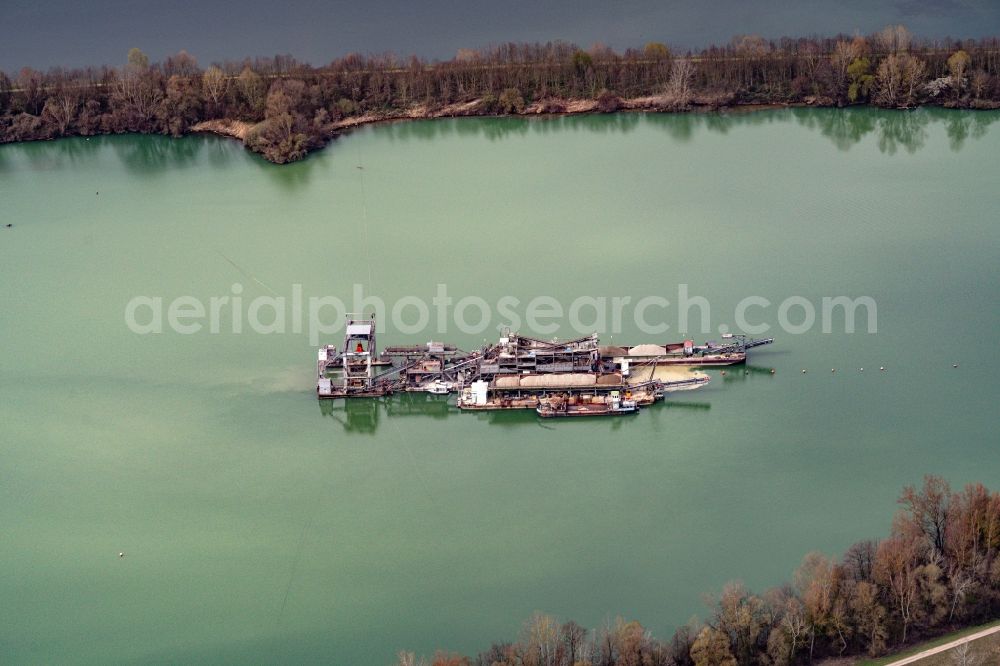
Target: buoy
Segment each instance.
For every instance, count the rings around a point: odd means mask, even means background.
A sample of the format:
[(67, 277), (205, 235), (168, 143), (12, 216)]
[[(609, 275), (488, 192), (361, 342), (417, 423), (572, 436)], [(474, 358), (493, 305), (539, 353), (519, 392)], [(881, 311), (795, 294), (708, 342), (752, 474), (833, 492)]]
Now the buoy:
[(836, 371), (835, 367), (834, 369), (831, 369), (832, 374), (833, 373), (836, 372)]
[(124, 552), (119, 552), (118, 556), (120, 557), (118, 558), (124, 558), (125, 554)]
[(806, 373), (806, 369), (802, 369), (801, 373), (802, 372), (804, 374)]
[(880, 366), (880, 371), (884, 371), (885, 369), (885, 367), (884, 366)]
[(750, 374), (748, 370), (746, 370), (745, 373), (745, 375), (749, 375)]
[(862, 368), (864, 367), (860, 368), (860, 371), (863, 372), (864, 368)]
[(953, 367), (954, 368), (958, 368), (958, 364), (953, 364), (952, 368)]
[(772, 368), (770, 371), (770, 374), (774, 375), (776, 371)]
[(726, 375), (726, 371), (724, 369), (722, 372), (721, 370), (721, 375), (724, 376)]

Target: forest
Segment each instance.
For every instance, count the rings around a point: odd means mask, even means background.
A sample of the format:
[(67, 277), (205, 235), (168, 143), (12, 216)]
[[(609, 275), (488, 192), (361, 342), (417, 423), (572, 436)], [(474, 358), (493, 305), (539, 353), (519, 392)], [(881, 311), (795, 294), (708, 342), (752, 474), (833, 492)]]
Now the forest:
[(213, 131), (240, 138), (248, 148), (277, 164), (298, 160), (351, 126), (384, 120), (452, 116), (610, 112), (622, 110), (671, 111), (717, 110), (744, 105), (792, 105), (841, 106), (863, 104), (902, 109), (925, 105), (979, 109), (1000, 109), (1000, 40), (918, 40), (903, 26), (890, 26), (874, 35), (769, 39), (741, 35), (725, 45), (681, 53), (656, 42), (620, 53), (597, 43), (586, 50), (565, 42), (503, 44), (480, 50), (462, 49), (451, 60), (431, 62), (412, 56), (350, 54), (318, 68), (286, 56), (217, 63), (203, 69), (192, 55), (182, 52), (155, 64), (138, 48), (131, 49), (123, 66), (0, 72), (0, 143), (132, 132), (179, 136), (198, 131)]
[(680, 627), (669, 641), (658, 641), (639, 622), (616, 618), (591, 631), (572, 621), (561, 623), (555, 618), (538, 612), (525, 623), (518, 641), (495, 643), (474, 658), (445, 652), (436, 653), (429, 662), (406, 651), (399, 653), (398, 666), (646, 666), (785, 666), (810, 663), (827, 658), (879, 655), (924, 638), (996, 618), (1000, 612), (1000, 494), (974, 483), (955, 493), (941, 477), (926, 476), (921, 487), (905, 487), (898, 500), (900, 506), (887, 539), (858, 541), (838, 559), (815, 553), (807, 554), (789, 582), (756, 595), (739, 582), (730, 582), (711, 600), (708, 619)]

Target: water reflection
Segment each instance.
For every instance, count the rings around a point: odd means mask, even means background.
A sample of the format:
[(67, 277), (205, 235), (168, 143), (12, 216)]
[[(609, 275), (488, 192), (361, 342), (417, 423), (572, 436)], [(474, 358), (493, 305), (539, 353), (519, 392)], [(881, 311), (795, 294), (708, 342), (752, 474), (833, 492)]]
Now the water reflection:
[(413, 417), (429, 417), (433, 419), (442, 419), (458, 411), (451, 405), (447, 396), (438, 396), (420, 392), (398, 394), (383, 398), (360, 398), (348, 400), (319, 400), (320, 414), (338, 423), (345, 432), (371, 434), (376, 433), (383, 413), (387, 418)]
[[(278, 165), (269, 162), (258, 155), (251, 153), (241, 146), (237, 145), (236, 148), (245, 154), (245, 158), (250, 160), (272, 183), (284, 190), (291, 192), (299, 191), (306, 187), (311, 181), (316, 172), (321, 169), (328, 170), (333, 161), (321, 152), (310, 154), (304, 159), (290, 164)], [(228, 166), (228, 161), (232, 159), (231, 155), (224, 161), (220, 159), (218, 166), (223, 169)], [(328, 149), (336, 150), (335, 142)]]
[(816, 109), (793, 109), (793, 115), (800, 124), (810, 129), (817, 130), (824, 136), (830, 139), (839, 150), (846, 151), (875, 129), (876, 125), (876, 118), (868, 109), (839, 109), (832, 113)]
[(624, 133), (633, 131), (644, 122), (644, 115), (636, 113), (619, 113), (588, 115), (490, 118), (476, 117), (410, 121), (390, 123), (383, 128), (391, 139), (427, 141), (449, 136), (483, 136), (492, 141), (533, 134), (547, 134), (571, 131), (591, 133)]
[(539, 117), (535, 118), (457, 118), (394, 123), (384, 127), (390, 139), (428, 141), (449, 136), (483, 136), (492, 141), (534, 134), (548, 134), (568, 131), (594, 133), (628, 133), (645, 124), (664, 132), (677, 141), (688, 142), (700, 131), (725, 135), (736, 128), (786, 122), (791, 119), (829, 139), (839, 150), (846, 151), (873, 134), (881, 152), (892, 156), (901, 150), (913, 154), (925, 145), (931, 124), (943, 124), (953, 150), (961, 150), (968, 138), (982, 138), (991, 124), (1000, 119), (1000, 112), (935, 109), (891, 110), (858, 107), (842, 109), (791, 108), (741, 112), (697, 113), (629, 113)]
[(207, 143), (203, 140), (189, 140), (185, 138), (176, 139), (165, 137), (138, 136), (123, 140), (119, 137), (112, 137), (110, 144), (120, 161), (136, 173), (147, 175), (156, 174), (168, 170), (187, 168), (199, 162), (198, 158)]
[(352, 400), (318, 400), (322, 417), (327, 417), (340, 424), (346, 433), (374, 434), (378, 427), (380, 412), (380, 401), (376, 399), (356, 399)]
[[(523, 427), (550, 429), (561, 427), (563, 423), (592, 423), (592, 419), (543, 419), (530, 409), (486, 411), (464, 413), (455, 407), (451, 398), (414, 391), (383, 398), (360, 398), (348, 400), (318, 400), (321, 415), (334, 421), (347, 433), (373, 434), (378, 430), (383, 413), (386, 418), (399, 418), (414, 417), (440, 420), (449, 417), (472, 419), (494, 428), (518, 429)], [(711, 403), (695, 400), (687, 400), (688, 396), (674, 395), (656, 404), (642, 408), (641, 413), (663, 409), (674, 410), (705, 411), (711, 409)], [(630, 415), (625, 417), (602, 419), (611, 423), (614, 431), (634, 420)], [(739, 377), (727, 375), (723, 381), (741, 380), (745, 378), (741, 369)], [(752, 374), (770, 374), (767, 368), (752, 368)]]
[(0, 145), (0, 172), (26, 168), (32, 171), (48, 171), (67, 167), (92, 168), (100, 159), (102, 153), (110, 154), (131, 172), (147, 176), (155, 176), (175, 170), (207, 166), (217, 170), (232, 168), (234, 160), (252, 163), (280, 188), (292, 191), (298, 190), (308, 185), (313, 174), (320, 168), (329, 168), (330, 162), (318, 154), (311, 155), (304, 160), (288, 165), (275, 165), (248, 151), (238, 141), (218, 136), (200, 135), (177, 138), (155, 135), (119, 135), (113, 136), (73, 137), (50, 141), (37, 141)]
[(926, 128), (930, 120), (929, 115), (918, 111), (903, 111), (901, 112), (884, 114), (880, 115), (878, 122), (878, 145), (881, 152), (891, 155), (895, 155), (900, 146), (908, 153), (913, 154), (924, 145), (927, 135)]
[(100, 147), (100, 139), (87, 137), (74, 137), (53, 141), (37, 141), (0, 145), (0, 170), (14, 170), (25, 165), (32, 171), (46, 171), (59, 169), (67, 164), (89, 166)]
[(464, 417), (472, 417), (485, 426), (488, 425), (494, 428), (501, 428), (512, 429), (526, 427), (536, 427), (540, 425), (544, 427), (552, 427), (542, 421), (533, 410), (508, 410), (506, 411), (496, 411), (474, 412)]
[[(689, 142), (701, 132), (725, 135), (736, 128), (793, 121), (828, 138), (838, 150), (847, 151), (873, 134), (879, 151), (892, 156), (901, 151), (912, 154), (921, 149), (936, 126), (943, 131), (953, 152), (961, 151), (970, 141), (984, 137), (992, 124), (1000, 120), (1000, 111), (977, 111), (931, 108), (903, 111), (858, 107), (843, 109), (801, 108), (719, 113), (630, 113), (508, 118), (460, 118), (398, 122), (358, 129), (354, 137), (375, 131), (397, 141), (429, 141), (450, 136), (482, 136), (493, 142), (532, 134), (577, 133), (629, 133), (644, 125), (663, 132), (676, 141)], [(341, 143), (335, 139), (328, 148), (289, 165), (275, 165), (246, 150), (238, 141), (222, 137), (203, 135), (175, 138), (153, 135), (125, 135), (75, 138), (0, 145), (0, 173), (26, 168), (35, 171), (55, 170), (66, 165), (92, 167), (101, 151), (109, 151), (130, 171), (150, 175), (205, 165), (218, 170), (231, 168), (235, 159), (251, 163), (280, 189), (294, 192), (306, 187), (318, 170), (329, 170), (336, 162)]]
[(399, 416), (424, 416), (439, 419), (445, 418), (453, 409), (450, 404), (447, 396), (441, 396), (420, 392), (401, 393), (385, 400), (386, 415), (390, 417)]
[(707, 411), (711, 409), (711, 403), (703, 402), (677, 401), (668, 398), (662, 402), (651, 407), (644, 408), (644, 410), (661, 408), (672, 410)]
[(765, 378), (772, 379), (771, 366), (762, 366), (752, 365), (748, 363), (740, 366), (731, 366), (724, 369), (710, 369), (709, 372), (713, 373), (712, 383), (720, 381), (724, 384), (742, 383)]
[(951, 149), (956, 152), (960, 151), (969, 137), (976, 139), (984, 137), (990, 125), (1000, 120), (1000, 113), (988, 111), (975, 111), (928, 108), (907, 111), (859, 109), (796, 109), (793, 114), (802, 125), (817, 130), (830, 139), (841, 150), (847, 150), (873, 132), (877, 134), (877, 144), (881, 152), (892, 155), (901, 148), (911, 155), (923, 147), (929, 134), (928, 129), (933, 124), (942, 124)]
[(989, 126), (998, 120), (998, 113), (986, 111), (976, 111), (964, 113), (951, 113), (944, 116), (945, 125), (950, 147), (955, 152), (960, 151), (970, 136), (974, 139), (982, 138), (987, 132)]

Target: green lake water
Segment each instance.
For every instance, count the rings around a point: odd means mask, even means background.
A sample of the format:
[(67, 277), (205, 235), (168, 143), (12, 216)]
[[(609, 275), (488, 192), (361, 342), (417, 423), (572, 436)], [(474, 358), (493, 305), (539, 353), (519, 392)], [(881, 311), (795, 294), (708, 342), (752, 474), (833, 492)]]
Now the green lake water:
[[(344, 137), (300, 164), (271, 166), (227, 139), (122, 136), (0, 146), (0, 224), (0, 298), (0, 661), (7, 663), (281, 663), (389, 664), (398, 649), (476, 651), (515, 634), (536, 609), (592, 627), (617, 614), (638, 619), (662, 637), (704, 609), (701, 597), (737, 577), (758, 590), (782, 582), (810, 549), (837, 555), (854, 541), (887, 533), (900, 487), (937, 472), (957, 486), (976, 480), (999, 486), (1000, 308), (1000, 114), (925, 110), (908, 113), (860, 109), (771, 111), (742, 115), (623, 115), (539, 119), (462, 119), (369, 127)], [(236, 282), (247, 301), (260, 295), (351, 296), (355, 282), (392, 304), (407, 295), (430, 300), (440, 282), (454, 298), (516, 299), (662, 295), (674, 303), (680, 283), (710, 302), (711, 339), (745, 296), (761, 296), (774, 304), (747, 317), (771, 325), (776, 344), (753, 351), (749, 367), (712, 372), (711, 385), (618, 420), (540, 422), (533, 414), (456, 414), (442, 398), (412, 395), (377, 401), (320, 404), (314, 397), (315, 350), (306, 332), (235, 334), (225, 318), (218, 333), (136, 335), (125, 325), (125, 305), (134, 297), (229, 296)], [(877, 302), (877, 333), (845, 334), (843, 316), (800, 335), (779, 328), (776, 305), (795, 295), (814, 303), (841, 294)], [(381, 344), (417, 344), (442, 337), (469, 350), (497, 333), (384, 332)], [(644, 335), (627, 311), (614, 343), (681, 340), (674, 311), (652, 308), (673, 324), (664, 335)]]

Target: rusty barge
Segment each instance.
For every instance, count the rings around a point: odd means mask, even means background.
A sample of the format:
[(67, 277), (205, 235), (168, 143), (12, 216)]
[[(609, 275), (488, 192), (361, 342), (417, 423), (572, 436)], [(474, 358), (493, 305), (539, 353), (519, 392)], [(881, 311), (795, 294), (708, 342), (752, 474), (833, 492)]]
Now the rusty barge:
[(614, 391), (602, 399), (583, 402), (578, 401), (572, 397), (568, 399), (555, 398), (542, 402), (536, 409), (537, 414), (544, 418), (567, 417), (617, 416), (637, 413), (639, 408), (637, 401), (627, 396), (623, 397), (618, 391)]
[(723, 334), (723, 343), (709, 341), (702, 345), (695, 345), (693, 339), (677, 343), (667, 343), (663, 345), (649, 344), (622, 347), (608, 346), (600, 348), (602, 358), (619, 364), (623, 362), (643, 362), (655, 365), (706, 366), (725, 366), (746, 363), (748, 349), (773, 343), (773, 338), (753, 339), (741, 334)]

